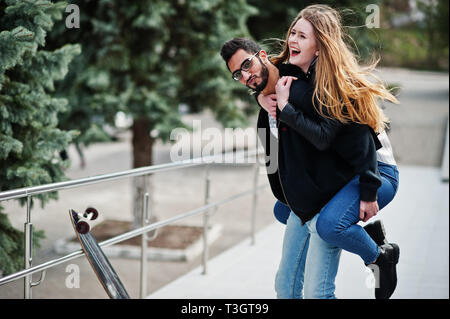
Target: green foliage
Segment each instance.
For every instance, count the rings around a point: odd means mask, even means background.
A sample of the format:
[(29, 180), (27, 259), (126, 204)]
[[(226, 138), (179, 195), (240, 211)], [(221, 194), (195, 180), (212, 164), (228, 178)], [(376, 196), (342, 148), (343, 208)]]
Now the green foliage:
[[(50, 1), (9, 0), (0, 2), (1, 15), (0, 21), (0, 191), (44, 184), (60, 181), (64, 178), (63, 170), (68, 164), (60, 159), (58, 152), (66, 147), (77, 132), (58, 129), (58, 114), (66, 110), (67, 100), (53, 95), (55, 81), (63, 79), (68, 70), (68, 64), (81, 51), (78, 45), (66, 45), (56, 50), (50, 51), (43, 50), (47, 33), (52, 27), (55, 19), (61, 19), (62, 2), (55, 4)], [(21, 235), (11, 227), (5, 214), (0, 214), (0, 268), (6, 273), (18, 269), (18, 265), (24, 262), (20, 260), (23, 246), (19, 239)], [(57, 198), (55, 193), (37, 196), (43, 205), (50, 198)], [(36, 242), (42, 237), (42, 233), (37, 233)]]
[[(1, 212), (1, 206), (0, 208), (0, 241), (2, 244), (0, 248), (0, 269), (3, 273), (5, 275), (12, 273), (23, 268), (24, 264), (23, 256), (24, 250), (24, 233), (14, 228), (10, 223), (7, 215)], [(40, 240), (46, 238), (43, 231), (33, 231), (33, 251), (40, 246)]]
[(411, 10), (408, 1), (396, 2), (390, 2), (386, 5), (381, 7), (381, 14), (383, 19), (381, 28), (373, 30), (369, 35), (375, 43), (379, 43), (378, 49), (381, 59), (380, 65), (410, 68), (424, 70), (448, 70), (448, 59), (449, 55), (448, 36), (448, 28), (449, 18), (448, 1), (437, 0), (439, 1), (417, 1), (418, 9), (425, 15), (422, 20), (406, 20), (400, 27), (392, 27), (392, 21), (399, 16), (407, 16)]
[(445, 0), (429, 1), (420, 0), (417, 3), (419, 9), (424, 13), (424, 20), (419, 24), (419, 28), (424, 31), (426, 37), (427, 63), (425, 64), (433, 68), (438, 68), (442, 65), (448, 69), (448, 59), (449, 37), (449, 2)]
[(427, 67), (427, 48), (422, 44), (426, 42), (426, 35), (418, 30), (410, 29), (390, 29), (380, 28), (370, 35), (374, 38), (374, 41), (380, 42), (380, 51), (384, 57), (380, 60), (380, 65), (387, 66), (406, 67), (419, 69), (422, 68)]
[[(182, 103), (187, 104), (194, 113), (210, 107), (225, 126), (243, 125), (246, 121), (245, 113), (234, 104), (236, 86), (227, 77), (228, 73), (219, 53), (222, 44), (231, 37), (249, 35), (245, 23), (249, 15), (257, 12), (243, 0), (171, 0), (152, 0), (128, 2), (108, 1), (87, 1), (79, 0), (71, 2), (79, 6), (81, 18), (79, 30), (60, 27), (51, 36), (50, 46), (59, 47), (63, 42), (80, 43), (83, 49), (66, 78), (57, 88), (58, 94), (69, 98), (69, 112), (62, 117), (61, 127), (70, 128), (75, 122), (81, 132), (79, 139), (89, 142), (86, 131), (92, 124), (92, 118), (96, 119), (95, 125), (100, 129), (105, 123), (113, 124), (115, 114), (120, 110), (135, 119), (149, 119), (150, 129), (158, 132), (158, 138), (167, 141), (173, 128), (184, 127), (177, 107)], [(243, 89), (239, 87), (238, 91), (242, 95)]]

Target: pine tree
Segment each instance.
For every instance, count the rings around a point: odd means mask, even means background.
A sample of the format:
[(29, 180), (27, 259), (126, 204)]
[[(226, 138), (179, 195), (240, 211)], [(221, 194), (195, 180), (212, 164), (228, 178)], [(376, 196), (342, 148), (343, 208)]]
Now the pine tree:
[[(182, 103), (188, 104), (191, 110), (198, 111), (208, 108), (213, 110), (219, 120), (228, 127), (236, 127), (246, 122), (246, 112), (235, 105), (236, 89), (243, 97), (247, 92), (230, 81), (228, 71), (219, 54), (221, 45), (231, 37), (248, 35), (246, 24), (247, 17), (257, 12), (243, 0), (158, 0), (126, 1), (102, 0), (97, 1), (73, 0), (80, 10), (80, 29), (60, 30), (64, 32), (54, 40), (57, 47), (62, 38), (82, 45), (83, 53), (77, 60), (78, 68), (73, 70), (61, 86), (63, 91), (73, 90), (77, 104), (73, 109), (88, 114), (98, 113), (103, 122), (111, 122), (117, 112), (121, 111), (132, 117), (133, 168), (152, 165), (152, 147), (157, 138), (168, 142), (172, 128), (183, 127), (177, 107)], [(134, 212), (139, 213), (143, 188), (142, 179), (138, 179), (136, 184), (135, 207)], [(140, 215), (135, 213), (135, 224), (139, 223)]]
[[(0, 191), (44, 184), (60, 181), (64, 179), (63, 169), (69, 164), (61, 159), (58, 152), (64, 149), (75, 135), (75, 131), (65, 131), (58, 129), (58, 114), (66, 110), (67, 100), (63, 98), (54, 96), (55, 81), (63, 79), (68, 70), (68, 66), (73, 57), (80, 53), (80, 47), (76, 45), (66, 45), (56, 50), (50, 51), (45, 50), (45, 40), (55, 21), (62, 19), (62, 12), (67, 4), (61, 2), (55, 3), (45, 0), (0, 0), (0, 175)], [(0, 208), (0, 269), (6, 274), (19, 270), (23, 265), (23, 233), (11, 226), (6, 214), (2, 213)], [(48, 199), (57, 199), (57, 193), (36, 196), (43, 206)], [(36, 245), (43, 236), (43, 232), (35, 232), (34, 237)]]

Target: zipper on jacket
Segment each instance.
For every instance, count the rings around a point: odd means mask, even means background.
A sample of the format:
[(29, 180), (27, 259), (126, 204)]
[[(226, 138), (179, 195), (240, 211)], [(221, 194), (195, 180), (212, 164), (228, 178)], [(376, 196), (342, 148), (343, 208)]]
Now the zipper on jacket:
[[(285, 194), (283, 186), (281, 179), (279, 165), (280, 165), (279, 156), (279, 147), (278, 145), (277, 156), (277, 160), (278, 166), (277, 173), (279, 180), (282, 192), (287, 205), (292, 212), (294, 212), (293, 211), (290, 204), (289, 203), (286, 195)], [(280, 142), (281, 136), (280, 131), (278, 131), (278, 142), (280, 146)], [(276, 124), (278, 124), (277, 129), (279, 129), (279, 122)]]
[[(279, 157), (279, 147), (278, 145), (277, 156), (277, 164), (278, 162), (277, 174), (279, 181), (282, 193), (287, 205), (289, 209), (293, 212), (293, 211), (290, 204), (289, 203), (286, 195), (285, 194), (283, 186), (281, 180), (280, 172), (279, 167), (279, 162), (280, 164)], [(280, 146), (281, 133), (280, 135), (279, 125), (280, 127), (279, 112), (277, 115), (276, 122), (278, 134), (278, 143)], [(270, 130), (270, 126), (268, 122), (267, 124), (268, 124), (269, 131)], [(271, 134), (270, 132), (268, 133)]]
[(289, 203), (286, 195), (285, 194), (284, 189), (282, 184), (281, 179), (279, 172), (279, 168), (278, 171), (277, 175), (278, 175), (281, 188), (283, 195), (286, 201), (286, 203), (290, 210), (293, 212), (293, 211), (290, 204)]

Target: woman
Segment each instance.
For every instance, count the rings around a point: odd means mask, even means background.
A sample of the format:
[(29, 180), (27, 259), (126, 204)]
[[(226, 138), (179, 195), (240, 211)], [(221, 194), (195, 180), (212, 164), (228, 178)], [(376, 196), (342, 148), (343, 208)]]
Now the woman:
[[(391, 201), (397, 190), (398, 174), (389, 141), (384, 130), (387, 119), (376, 103), (378, 98), (383, 98), (396, 103), (399, 102), (379, 83), (373, 83), (364, 78), (375, 68), (375, 63), (367, 70), (363, 70), (358, 64), (354, 56), (344, 43), (339, 14), (329, 6), (313, 5), (302, 10), (290, 26), (283, 52), (270, 60), (276, 65), (280, 65), (280, 75), (284, 75), (276, 86), (276, 101), (279, 111), (279, 119), (314, 144), (318, 141), (317, 136), (311, 136), (311, 127), (305, 128), (305, 122), (311, 114), (304, 112), (305, 96), (314, 98), (314, 109), (320, 114), (323, 121), (331, 120), (338, 124), (333, 126), (334, 130), (315, 130), (320, 133), (332, 133), (320, 138), (320, 149), (331, 147), (335, 137), (343, 131), (358, 137), (355, 130), (347, 130), (349, 123), (369, 127), (376, 132), (383, 146), (377, 153), (378, 167), (382, 177), (381, 186), (378, 190), (378, 197), (363, 190), (363, 175), (356, 176), (333, 197), (312, 220), (309, 226), (310, 233), (316, 232), (329, 244), (360, 255), (366, 265), (374, 265), (379, 271), (379, 288), (375, 290), (376, 298), (389, 298), (396, 286), (396, 273), (395, 266), (398, 261), (399, 249), (395, 244), (377, 245), (364, 229), (357, 224), (358, 220), (366, 221), (377, 214), (378, 210)], [(286, 295), (285, 290), (294, 291), (302, 286), (304, 273), (307, 269), (306, 250), (311, 248), (305, 240), (299, 242), (299, 234), (305, 228), (301, 220), (296, 220), (296, 214), (291, 214), (288, 219), (282, 260), (276, 282), (277, 291), (281, 296)], [(337, 264), (328, 270), (333, 280), (337, 272), (338, 252), (328, 254), (328, 259)], [(273, 107), (273, 97), (259, 97), (258, 101), (267, 108)], [(329, 278), (323, 285), (333, 298), (334, 286)], [(300, 86), (292, 87), (298, 78), (310, 83), (310, 87)], [(315, 279), (322, 280), (323, 273)], [(299, 257), (291, 258), (296, 252)]]

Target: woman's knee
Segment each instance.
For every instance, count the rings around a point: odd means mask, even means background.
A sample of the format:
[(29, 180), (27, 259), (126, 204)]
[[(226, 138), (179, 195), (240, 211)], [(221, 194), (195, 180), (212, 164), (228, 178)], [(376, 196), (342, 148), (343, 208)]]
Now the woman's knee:
[(321, 214), (318, 218), (316, 224), (316, 229), (319, 236), (324, 240), (328, 242), (328, 241), (332, 241), (339, 235), (341, 231), (338, 226), (338, 221), (331, 218), (327, 216)]

